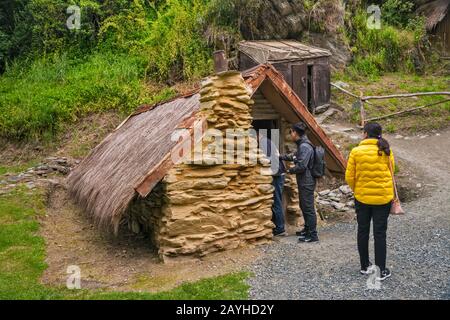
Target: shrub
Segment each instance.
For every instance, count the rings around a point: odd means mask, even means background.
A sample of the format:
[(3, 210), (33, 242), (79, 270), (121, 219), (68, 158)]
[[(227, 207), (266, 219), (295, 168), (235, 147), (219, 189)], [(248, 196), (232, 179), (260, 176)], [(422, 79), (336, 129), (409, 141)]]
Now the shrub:
[[(204, 36), (204, 16), (207, 0), (157, 0), (153, 1), (139, 0), (84, 0), (80, 1), (48, 0), (13, 0), (0, 8), (0, 72), (5, 72), (0, 79), (0, 138), (25, 139), (51, 137), (59, 130), (64, 122), (72, 122), (90, 112), (114, 109), (127, 113), (143, 102), (149, 103), (173, 95), (173, 90), (164, 89), (153, 97), (145, 86), (149, 74), (157, 79), (174, 81), (188, 79), (196, 79), (209, 73), (211, 66), (211, 51)], [(71, 3), (81, 7), (81, 30), (69, 30), (66, 26), (67, 16), (66, 9)]]
[(368, 76), (372, 79), (375, 79), (380, 76), (380, 61), (379, 56), (375, 55), (371, 55), (364, 57), (357, 57), (352, 64), (350, 69), (351, 73), (355, 76)]
[(152, 22), (149, 39), (145, 42), (148, 46), (149, 68), (150, 75), (161, 81), (165, 81), (171, 84), (177, 81), (195, 79), (206, 75), (211, 71), (212, 65), (211, 61), (212, 55), (212, 50), (208, 46), (203, 35), (203, 19), (205, 12), (206, 5), (206, 0), (195, 0), (191, 1), (179, 0), (167, 0), (167, 7), (159, 12), (156, 20)]
[(104, 18), (99, 29), (99, 40), (100, 46), (104, 49), (111, 49), (126, 52), (133, 52), (135, 53), (144, 51), (144, 40), (150, 36), (150, 21), (156, 17), (156, 7), (146, 7), (144, 1), (139, 1), (135, 0), (123, 8), (112, 10), (112, 14), (108, 15), (108, 10), (103, 12)]
[(394, 26), (402, 28), (408, 25), (410, 19), (413, 17), (414, 3), (413, 1), (403, 0), (386, 0), (382, 5), (381, 9), (383, 22), (388, 24)]
[(258, 14), (261, 7), (261, 1), (255, 0), (212, 0), (208, 5), (206, 13), (206, 23), (219, 27), (229, 28), (235, 31), (250, 34), (255, 31), (256, 31), (257, 25)]
[[(105, 0), (101, 1), (97, 0), (11, 0), (4, 3), (0, 8), (0, 72), (4, 71), (7, 62), (19, 57), (23, 59), (27, 56), (34, 58), (63, 52), (72, 56), (82, 56), (96, 48), (100, 40), (104, 48), (108, 46), (112, 49), (123, 48), (134, 48), (134, 44), (140, 40), (145, 40), (148, 30), (149, 21), (156, 17), (156, 10), (161, 7), (164, 0), (147, 1), (143, 0)], [(77, 30), (69, 30), (66, 25), (69, 15), (66, 11), (70, 5), (78, 5), (81, 10), (81, 28)]]
[(411, 66), (410, 56), (416, 45), (414, 33), (409, 30), (401, 30), (389, 25), (383, 24), (381, 29), (369, 29), (366, 25), (367, 17), (365, 12), (359, 12), (353, 20), (353, 25), (355, 29), (353, 44), (353, 51), (355, 55), (354, 63), (352, 65), (352, 70), (365, 76), (377, 76), (384, 72), (394, 72), (400, 70), (409, 70)]

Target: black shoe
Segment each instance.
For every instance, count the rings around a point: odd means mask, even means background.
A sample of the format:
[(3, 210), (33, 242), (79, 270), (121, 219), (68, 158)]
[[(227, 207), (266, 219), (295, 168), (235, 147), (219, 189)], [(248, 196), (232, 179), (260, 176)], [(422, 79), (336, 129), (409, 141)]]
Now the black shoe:
[(307, 231), (304, 227), (301, 231), (297, 231), (296, 234), (297, 236), (301, 237), (305, 237), (307, 235)]
[(309, 235), (304, 236), (306, 237), (299, 237), (299, 242), (303, 242), (307, 243), (314, 242), (318, 242), (319, 240), (319, 238), (317, 236), (313, 237)]
[(360, 273), (364, 275), (368, 275), (371, 274), (371, 270), (368, 269), (372, 266), (372, 264), (370, 261), (369, 264), (367, 267), (363, 268), (361, 268)]
[(284, 237), (284, 236), (288, 236), (287, 232), (283, 231), (281, 232), (273, 232), (273, 236)]
[(389, 269), (387, 267), (385, 270), (381, 271), (380, 277), (377, 277), (376, 280), (382, 281), (390, 277), (391, 275), (391, 273)]

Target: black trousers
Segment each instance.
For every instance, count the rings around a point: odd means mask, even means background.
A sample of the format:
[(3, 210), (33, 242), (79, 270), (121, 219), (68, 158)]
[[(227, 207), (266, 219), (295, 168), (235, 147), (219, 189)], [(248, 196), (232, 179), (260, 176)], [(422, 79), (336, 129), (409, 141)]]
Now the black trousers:
[(316, 230), (317, 222), (317, 218), (315, 210), (314, 201), (314, 196), (315, 184), (310, 184), (306, 185), (298, 184), (300, 208), (302, 212), (305, 224), (305, 229), (313, 238), (317, 237), (317, 228)]
[(391, 206), (391, 202), (383, 205), (370, 205), (359, 202), (355, 198), (355, 208), (357, 216), (358, 227), (357, 240), (358, 249), (360, 257), (361, 268), (363, 269), (369, 266), (369, 240), (371, 219), (373, 222), (373, 231), (375, 251), (375, 264), (379, 267), (382, 272), (386, 267), (386, 233), (389, 215)]

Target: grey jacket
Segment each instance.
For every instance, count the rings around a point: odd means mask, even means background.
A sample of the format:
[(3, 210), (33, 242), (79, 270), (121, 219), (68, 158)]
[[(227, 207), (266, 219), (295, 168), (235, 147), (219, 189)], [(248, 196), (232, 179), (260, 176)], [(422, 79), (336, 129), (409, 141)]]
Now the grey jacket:
[(282, 160), (294, 162), (294, 167), (289, 169), (287, 172), (289, 173), (296, 174), (297, 182), (299, 186), (310, 185), (315, 185), (315, 178), (312, 176), (311, 171), (314, 159), (314, 150), (310, 143), (310, 141), (305, 134), (302, 138), (296, 141), (297, 147), (297, 151), (294, 153), (289, 155), (285, 155), (281, 157)]

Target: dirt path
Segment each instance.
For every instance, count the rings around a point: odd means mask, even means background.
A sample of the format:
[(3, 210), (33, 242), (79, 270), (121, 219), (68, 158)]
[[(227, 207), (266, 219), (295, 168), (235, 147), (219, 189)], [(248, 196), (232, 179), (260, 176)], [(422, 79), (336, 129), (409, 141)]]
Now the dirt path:
[[(260, 259), (253, 264), (252, 269), (255, 275), (248, 281), (251, 286), (251, 297), (255, 299), (444, 299), (450, 299), (450, 136), (450, 129), (435, 135), (421, 138), (397, 139), (389, 136), (395, 154), (408, 168), (404, 168), (420, 174), (409, 178), (413, 185), (430, 186), (426, 195), (404, 205), (408, 215), (400, 217), (391, 217), (389, 221), (388, 234), (388, 257), (387, 264), (394, 276), (382, 283), (381, 290), (369, 290), (366, 283), (367, 277), (359, 274), (359, 260), (356, 248), (356, 226), (354, 222), (337, 224), (320, 230), (321, 243), (309, 244), (298, 244), (296, 237), (288, 237), (270, 246), (261, 249), (264, 253)], [(374, 249), (371, 242), (371, 254)]]

